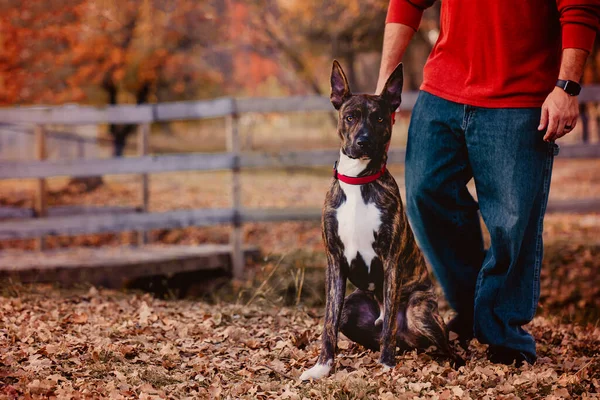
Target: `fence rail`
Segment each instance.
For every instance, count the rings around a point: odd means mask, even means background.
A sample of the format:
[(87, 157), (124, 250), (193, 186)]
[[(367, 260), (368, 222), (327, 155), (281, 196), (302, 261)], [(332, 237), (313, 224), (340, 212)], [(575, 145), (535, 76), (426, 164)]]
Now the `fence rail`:
[[(61, 176), (80, 177), (129, 174), (147, 174), (182, 171), (199, 171), (232, 170), (238, 163), (240, 168), (293, 167), (307, 167), (330, 166), (338, 158), (339, 150), (328, 149), (278, 153), (266, 152), (243, 153), (238, 158), (230, 153), (205, 153), (170, 155), (152, 155), (122, 158), (15, 162), (0, 162), (0, 179), (48, 178)], [(600, 144), (574, 144), (560, 147), (560, 158), (600, 158)], [(388, 159), (391, 164), (398, 163), (403, 163), (405, 154), (404, 149), (390, 149)]]
[[(184, 228), (192, 226), (210, 226), (222, 224), (233, 224), (238, 217), (240, 223), (263, 222), (298, 221), (319, 221), (321, 217), (321, 208), (241, 208), (237, 211), (233, 208), (223, 208), (195, 209), (148, 213), (141, 213), (125, 209), (115, 209), (112, 213), (104, 211), (94, 215), (83, 215), (71, 216), (61, 213), (42, 219), (33, 219), (22, 221), (4, 221), (0, 230), (0, 240), (13, 239), (24, 239), (38, 237), (46, 235), (72, 235), (102, 233), (114, 233), (124, 231), (147, 231), (153, 229), (171, 229)], [(600, 199), (578, 199), (565, 201), (553, 201), (548, 204), (547, 212), (578, 213), (594, 212), (600, 210)]]
[[(326, 96), (293, 96), (284, 98), (224, 98), (202, 101), (192, 101), (139, 105), (120, 105), (101, 108), (88, 106), (36, 107), (0, 108), (0, 123), (22, 123), (45, 124), (78, 125), (111, 123), (118, 124), (138, 124), (165, 121), (190, 120), (225, 117), (231, 115), (245, 113), (281, 113), (286, 112), (333, 111), (330, 101)], [(600, 85), (588, 85), (582, 89), (579, 99), (581, 103), (600, 101)], [(412, 110), (418, 96), (418, 92), (408, 92), (403, 95), (403, 100), (399, 109), (405, 111)]]
[[(196, 209), (149, 213), (125, 212), (96, 215), (63, 216), (49, 217), (42, 219), (33, 219), (22, 221), (4, 221), (0, 230), (0, 240), (13, 239), (23, 239), (49, 235), (72, 235), (98, 233), (110, 233), (135, 230), (168, 229), (183, 228), (193, 226), (208, 226), (233, 223), (236, 212), (235, 208), (212, 208), (208, 209)], [(317, 208), (277, 209), (242, 209), (237, 212), (241, 223), (256, 222), (299, 221), (319, 220), (321, 216), (321, 210)]]
[[(139, 231), (139, 243), (146, 243), (146, 231), (159, 228), (175, 228), (221, 224), (232, 224), (234, 228), (231, 239), (234, 277), (239, 278), (243, 275), (242, 234), (242, 223), (293, 220), (319, 220), (321, 209), (247, 209), (242, 207), (240, 170), (246, 168), (328, 166), (338, 157), (338, 150), (321, 150), (274, 153), (240, 153), (238, 118), (241, 113), (279, 113), (284, 112), (333, 111), (328, 98), (319, 96), (298, 96), (286, 98), (240, 99), (224, 98), (207, 101), (183, 102), (149, 105), (124, 105), (101, 108), (79, 106), (0, 109), (0, 123), (27, 123), (36, 125), (37, 153), (39, 161), (23, 162), (0, 162), (0, 179), (39, 179), (36, 197), (36, 215), (40, 218), (0, 222), (0, 239), (18, 239), (38, 237), (42, 249), (44, 235), (68, 235), (135, 230)], [(114, 174), (141, 174), (139, 211), (123, 210), (102, 214), (64, 215), (47, 208), (45, 179), (58, 176), (83, 177), (109, 175)], [(138, 157), (44, 161), (45, 124), (71, 125), (104, 123), (127, 124), (138, 124)], [(148, 213), (149, 188), (148, 174), (191, 170), (205, 171), (216, 170), (232, 170), (231, 187), (232, 209), (198, 209)], [(149, 124), (153, 122), (215, 118), (226, 117), (228, 152), (213, 154), (147, 155)], [(600, 209), (600, 199), (585, 199), (571, 202), (550, 203), (549, 209), (564, 212), (586, 212)], [(578, 145), (562, 146), (560, 157), (579, 158), (600, 157), (600, 145)], [(583, 88), (580, 98), (581, 102), (600, 101), (600, 85)], [(418, 93), (405, 93), (401, 110), (412, 110)], [(405, 154), (403, 149), (390, 149), (389, 163), (403, 163)]]

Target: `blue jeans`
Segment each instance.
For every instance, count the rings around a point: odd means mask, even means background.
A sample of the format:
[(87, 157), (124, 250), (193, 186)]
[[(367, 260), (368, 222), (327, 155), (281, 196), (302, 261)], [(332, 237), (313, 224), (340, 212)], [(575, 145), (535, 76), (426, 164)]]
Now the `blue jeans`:
[[(414, 108), (409, 129), (406, 159), (407, 209), (412, 228), (425, 255), (442, 287), (451, 306), (467, 321), (473, 320), (473, 333), (480, 342), (521, 351), (529, 361), (536, 361), (535, 339), (521, 327), (532, 320), (539, 300), (540, 272), (543, 249), (542, 241), (543, 219), (548, 197), (553, 159), (558, 146), (543, 141), (543, 133), (537, 130), (541, 112), (539, 108), (490, 109), (454, 103), (422, 91)], [(478, 208), (490, 234), (491, 244), (489, 250), (484, 251)], [(478, 204), (472, 197), (465, 186), (473, 178), (475, 182)]]

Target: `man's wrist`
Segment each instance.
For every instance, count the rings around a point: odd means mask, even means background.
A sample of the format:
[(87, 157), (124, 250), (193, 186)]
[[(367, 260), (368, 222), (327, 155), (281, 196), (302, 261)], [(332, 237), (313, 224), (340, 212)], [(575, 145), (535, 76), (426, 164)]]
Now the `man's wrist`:
[(388, 78), (393, 71), (394, 67), (390, 67), (390, 64), (385, 64), (380, 70), (380, 72), (378, 78), (375, 94), (378, 96), (383, 89)]
[[(385, 80), (380, 80), (382, 81), (379, 81), (376, 87), (375, 95), (380, 95), (382, 90), (383, 90), (385, 84)], [(388, 74), (385, 76), (389, 76), (389, 74)]]
[(580, 83), (581, 77), (574, 74), (562, 73), (560, 73), (558, 77), (558, 80), (572, 81), (578, 83)]

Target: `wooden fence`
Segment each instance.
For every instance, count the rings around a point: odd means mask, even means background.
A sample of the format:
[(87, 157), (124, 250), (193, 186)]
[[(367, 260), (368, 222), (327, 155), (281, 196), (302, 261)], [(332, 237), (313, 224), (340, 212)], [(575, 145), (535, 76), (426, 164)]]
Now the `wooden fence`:
[[(112, 145), (112, 140), (96, 137), (97, 132), (87, 132), (88, 136), (75, 132), (70, 132), (60, 129), (46, 129), (45, 133), (49, 152), (55, 154), (54, 158), (76, 158), (97, 157), (96, 153), (99, 145)], [(35, 130), (30, 127), (16, 124), (0, 123), (0, 159), (21, 160), (28, 159), (33, 156), (30, 151), (35, 139)]]
[[(0, 109), (0, 122), (35, 124), (38, 162), (0, 162), (0, 179), (39, 179), (36, 194), (36, 219), (11, 220), (0, 222), (0, 239), (13, 239), (38, 238), (38, 249), (44, 249), (44, 235), (70, 235), (109, 232), (139, 231), (138, 240), (141, 245), (147, 242), (146, 232), (151, 229), (233, 224), (231, 240), (233, 273), (237, 279), (243, 276), (242, 224), (249, 222), (319, 220), (321, 209), (250, 209), (242, 207), (240, 172), (242, 168), (309, 166), (331, 165), (338, 156), (338, 149), (273, 153), (241, 153), (238, 126), (239, 115), (243, 113), (265, 113), (333, 111), (328, 98), (317, 96), (243, 99), (225, 98), (208, 101), (182, 102), (148, 105), (125, 105), (103, 108), (72, 106), (41, 109)], [(45, 179), (59, 176), (80, 177), (110, 175), (112, 174), (141, 174), (140, 207), (134, 211), (127, 210), (113, 213), (73, 215), (48, 215)], [(99, 159), (61, 160), (51, 161), (45, 160), (45, 124), (103, 124), (107, 123), (126, 124), (138, 124), (138, 157)], [(232, 207), (224, 209), (195, 209), (148, 213), (149, 191), (147, 174), (187, 170), (232, 170), (231, 193)], [(164, 121), (191, 120), (226, 117), (227, 141), (227, 152), (215, 154), (147, 155), (150, 123)], [(558, 210), (564, 212), (586, 212), (600, 209), (600, 199), (587, 199), (582, 201), (549, 205), (549, 211)], [(580, 158), (600, 158), (600, 146), (580, 144), (561, 148), (561, 157)], [(600, 101), (600, 86), (585, 87), (580, 96), (582, 102)], [(400, 110), (411, 110), (416, 100), (416, 93), (405, 93)], [(404, 163), (404, 149), (390, 149), (389, 163)]]

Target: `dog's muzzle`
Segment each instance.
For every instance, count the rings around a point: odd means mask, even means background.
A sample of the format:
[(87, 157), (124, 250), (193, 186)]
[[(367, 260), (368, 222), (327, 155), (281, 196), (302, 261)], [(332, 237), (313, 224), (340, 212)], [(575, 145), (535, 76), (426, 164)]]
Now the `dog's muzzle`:
[[(345, 149), (345, 154), (351, 158), (358, 159), (369, 159), (376, 158), (378, 151), (378, 146), (374, 142), (367, 140), (362, 140), (358, 139), (354, 144)], [(384, 150), (380, 150), (380, 152)]]

